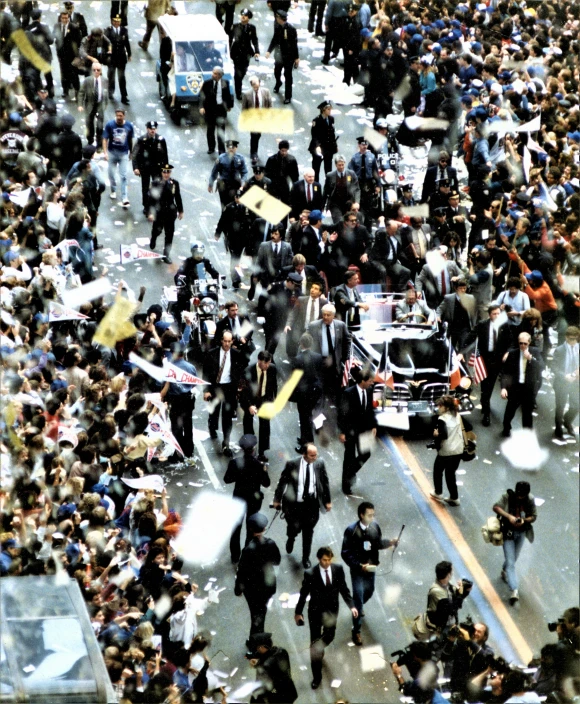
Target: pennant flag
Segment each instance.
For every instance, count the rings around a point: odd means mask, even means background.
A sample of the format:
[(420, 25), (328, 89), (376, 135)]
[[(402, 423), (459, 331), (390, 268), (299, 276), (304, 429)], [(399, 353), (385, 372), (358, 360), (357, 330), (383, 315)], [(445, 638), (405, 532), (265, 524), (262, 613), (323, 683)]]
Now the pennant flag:
[(165, 380), (174, 383), (197, 385), (209, 385), (209, 383), (198, 377), (184, 370), (169, 362), (165, 361), (164, 366), (165, 376)]
[(104, 277), (100, 277), (80, 287), (64, 290), (61, 295), (63, 305), (68, 308), (77, 308), (82, 304), (103, 296), (109, 293), (112, 287), (108, 278)]
[(141, 247), (134, 243), (129, 245), (120, 244), (120, 263), (123, 264), (146, 259), (162, 259), (163, 255)]
[(75, 246), (79, 248), (79, 244), (77, 240), (73, 239), (66, 239), (68, 240), (64, 240), (57, 244), (54, 248), (58, 250), (63, 250), (69, 247)]
[(130, 362), (144, 371), (161, 384), (165, 381), (165, 371), (164, 369), (154, 365), (140, 357), (132, 351), (129, 355), (129, 360)]
[(89, 317), (72, 309), (64, 306), (54, 301), (50, 301), (49, 306), (49, 322), (53, 322), (66, 320), (87, 319)]
[(486, 367), (483, 359), (476, 349), (471, 355), (469, 362), (469, 366), (474, 368), (474, 383), (477, 385), (481, 383), (488, 376)]
[(538, 115), (530, 121), (524, 124), (517, 127), (515, 131), (518, 132), (538, 132), (541, 128), (541, 115)]
[(139, 303), (133, 303), (122, 297), (118, 297), (106, 314), (96, 330), (93, 341), (113, 349), (117, 342), (125, 339), (134, 335), (137, 331), (134, 325), (128, 320), (138, 308)]
[(294, 111), (290, 109), (278, 108), (249, 108), (251, 109), (242, 110), (239, 117), (238, 128), (239, 132), (269, 133), (276, 134), (292, 134), (294, 131)]
[(146, 430), (148, 437), (159, 437), (166, 443), (170, 445), (182, 456), (184, 456), (184, 452), (171, 431), (169, 422), (163, 420), (160, 416), (156, 415), (151, 420)]
[(258, 412), (258, 417), (271, 420), (282, 411), (303, 375), (304, 371), (297, 368), (283, 386), (275, 400), (272, 402), (263, 403)]
[(379, 365), (375, 377), (375, 383), (382, 383), (394, 390), (394, 380), (391, 367), (389, 363), (387, 351), (387, 344), (385, 341)]

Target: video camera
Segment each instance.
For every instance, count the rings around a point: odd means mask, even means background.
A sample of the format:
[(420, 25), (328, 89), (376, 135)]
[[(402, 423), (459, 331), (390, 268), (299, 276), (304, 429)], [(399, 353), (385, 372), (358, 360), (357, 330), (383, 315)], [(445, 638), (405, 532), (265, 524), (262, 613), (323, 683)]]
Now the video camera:
[(558, 625), (564, 625), (565, 623), (565, 619), (561, 617), (559, 618), (558, 618), (556, 622), (551, 622), (547, 624), (547, 625), (549, 632), (556, 632)]

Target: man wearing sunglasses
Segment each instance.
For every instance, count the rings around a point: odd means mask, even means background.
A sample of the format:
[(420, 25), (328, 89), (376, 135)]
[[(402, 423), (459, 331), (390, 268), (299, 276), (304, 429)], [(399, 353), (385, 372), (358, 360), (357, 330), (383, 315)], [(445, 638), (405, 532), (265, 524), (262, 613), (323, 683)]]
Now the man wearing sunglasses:
[(442, 179), (448, 179), (450, 182), (450, 192), (459, 192), (459, 185), (456, 168), (450, 166), (451, 160), (449, 153), (441, 150), (437, 164), (431, 166), (426, 170), (421, 199), (421, 203), (427, 203), (430, 196), (436, 192), (436, 182)]

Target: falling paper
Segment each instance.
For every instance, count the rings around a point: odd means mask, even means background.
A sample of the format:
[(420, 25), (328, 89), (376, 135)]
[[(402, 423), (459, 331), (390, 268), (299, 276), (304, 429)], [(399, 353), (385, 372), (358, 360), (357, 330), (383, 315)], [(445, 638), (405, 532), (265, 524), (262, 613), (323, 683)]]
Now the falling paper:
[(534, 500), (535, 505), (539, 507), (540, 506), (541, 506), (545, 503), (545, 499), (542, 499), (538, 497), (535, 497)]
[(359, 652), (361, 660), (361, 668), (363, 672), (370, 672), (384, 669), (386, 665), (383, 648), (379, 643), (362, 649)]
[(537, 470), (548, 458), (548, 451), (540, 447), (537, 437), (534, 431), (526, 428), (512, 431), (512, 436), (501, 444), (500, 450), (504, 456), (511, 463), (513, 467), (526, 470)]
[(316, 430), (318, 430), (322, 427), (323, 423), (326, 418), (321, 412), (317, 417), (313, 419), (313, 423)]
[(84, 303), (102, 297), (111, 291), (111, 283), (106, 277), (101, 277), (97, 279), (77, 288), (63, 290), (61, 297), (63, 305), (68, 308), (77, 308)]
[(341, 680), (337, 679), (333, 679), (330, 685), (331, 688), (336, 688), (340, 687), (341, 683)]

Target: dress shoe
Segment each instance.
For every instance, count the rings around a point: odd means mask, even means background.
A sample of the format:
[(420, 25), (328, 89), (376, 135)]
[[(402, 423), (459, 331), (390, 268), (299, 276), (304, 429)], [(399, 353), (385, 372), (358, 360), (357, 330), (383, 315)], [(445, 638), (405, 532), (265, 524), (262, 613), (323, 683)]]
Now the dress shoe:
[(311, 683), (311, 689), (316, 690), (320, 686), (321, 682), (321, 680), (313, 679)]
[(305, 569), (309, 569), (311, 566), (311, 562), (308, 558), (302, 560), (302, 564), (304, 568)]
[(329, 65), (329, 59), (325, 59), (323, 58), (321, 62), (324, 65)]
[(509, 601), (512, 606), (516, 604), (519, 599), (519, 593), (517, 589), (515, 589), (511, 592), (510, 596)]
[(284, 104), (291, 104), (291, 102), (292, 102), (290, 98), (286, 98), (284, 101)]
[(209, 434), (211, 439), (217, 439), (218, 435), (216, 431), (211, 429), (209, 429)]
[(280, 90), (281, 86), (281, 83), (275, 85), (273, 91), (276, 94), (278, 94)]
[(139, 47), (140, 47), (145, 51), (149, 50), (148, 49), (148, 44), (142, 41), (139, 41), (138, 43)]
[(207, 152), (207, 154), (211, 154), (210, 155), (215, 153), (215, 149), (208, 149)]
[(574, 428), (572, 425), (567, 425), (565, 426), (566, 428), (567, 434), (572, 435), (570, 436), (576, 437), (575, 429)]
[(242, 96), (241, 94), (237, 94), (236, 97), (236, 99), (241, 101), (242, 100)]
[(430, 497), (436, 501), (441, 504), (443, 503), (444, 499), (442, 494), (438, 494), (435, 492), (431, 492), (430, 495)]
[(156, 246), (156, 240), (151, 240), (149, 245), (151, 250), (154, 250)]
[(444, 500), (448, 505), (453, 506), (459, 506), (460, 504), (460, 500), (458, 499), (445, 498)]
[(483, 417), (482, 424), (485, 428), (486, 427), (490, 426), (491, 423), (490, 416), (489, 414), (485, 414)]
[(353, 633), (352, 635), (352, 639), (355, 646), (362, 646), (363, 644), (362, 638), (360, 633)]
[(286, 550), (287, 554), (291, 554), (293, 552), (294, 544), (294, 538), (288, 538), (286, 542)]
[(564, 434), (562, 430), (563, 429), (556, 429), (553, 435), (554, 439), (563, 440), (564, 440)]
[(233, 453), (229, 446), (224, 444), (222, 447), (222, 451), (224, 456), (228, 458), (232, 458), (233, 457)]
[(174, 263), (173, 262), (173, 261), (169, 255), (164, 255), (165, 263), (170, 264)]
[(98, 250), (103, 249), (103, 245), (98, 243), (93, 245), (95, 246), (93, 247), (95, 251)]
[(504, 428), (502, 432), (502, 436), (505, 437), (510, 437), (511, 435), (511, 430), (507, 429)]
[(121, 100), (121, 103), (125, 105), (130, 105), (130, 100), (127, 98), (125, 98)]

